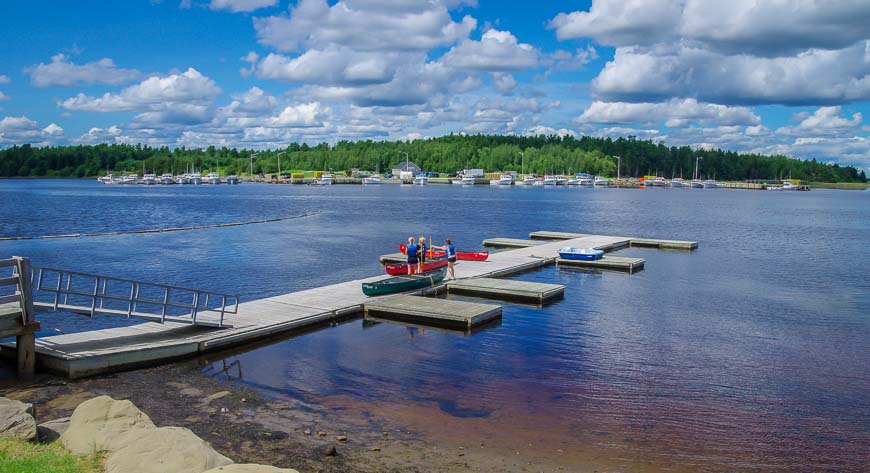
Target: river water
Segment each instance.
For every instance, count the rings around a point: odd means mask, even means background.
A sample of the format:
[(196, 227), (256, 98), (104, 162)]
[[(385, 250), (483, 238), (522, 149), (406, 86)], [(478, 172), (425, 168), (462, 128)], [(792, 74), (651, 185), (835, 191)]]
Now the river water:
[[(645, 257), (646, 269), (634, 275), (549, 268), (516, 275), (516, 279), (567, 284), (564, 300), (542, 308), (505, 304), (501, 324), (471, 335), (356, 320), (223, 358), (204, 368), (204, 375), (226, 377), (275, 398), (295, 399), (385, 418), (442, 442), (484, 443), (497, 451), (558, 464), (626, 470), (725, 471), (865, 471), (870, 459), (870, 280), (870, 191), (814, 190), (806, 193), (695, 189), (460, 188), (456, 186), (218, 186), (124, 187), (72, 180), (0, 180), (0, 237), (116, 231), (236, 222), (321, 211), (316, 216), (274, 223), (175, 233), (46, 240), (0, 241), (0, 256), (29, 255), (35, 264), (235, 293), (248, 300), (379, 274), (378, 255), (396, 251), (396, 244), (411, 235), (451, 236), (460, 250), (478, 250), (482, 239), (497, 236), (523, 238), (531, 231), (548, 230), (700, 241), (700, 248), (692, 253), (629, 248), (616, 254)], [(41, 336), (125, 323), (122, 318), (45, 315)]]

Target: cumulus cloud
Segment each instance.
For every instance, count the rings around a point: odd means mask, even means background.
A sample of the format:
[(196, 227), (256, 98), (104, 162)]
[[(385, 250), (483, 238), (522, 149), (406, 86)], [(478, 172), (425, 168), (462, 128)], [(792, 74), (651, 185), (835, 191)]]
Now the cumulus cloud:
[(531, 68), (538, 65), (539, 51), (530, 44), (522, 43), (510, 32), (491, 29), (483, 34), (480, 41), (468, 39), (464, 40), (449, 50), (441, 59), (445, 64), (460, 69), (495, 71), (516, 71)]
[(56, 124), (52, 123), (44, 127), (40, 127), (36, 121), (32, 120), (25, 116), (13, 117), (7, 116), (0, 120), (0, 144), (5, 145), (9, 145), (29, 143), (39, 146), (46, 146), (55, 144), (63, 138), (63, 128)]
[(76, 96), (63, 101), (60, 105), (69, 110), (76, 110), (96, 112), (143, 111), (159, 111), (185, 104), (201, 106), (210, 104), (217, 95), (221, 93), (221, 89), (210, 79), (193, 68), (189, 68), (186, 72), (161, 76), (150, 77), (135, 85), (128, 87), (117, 93), (106, 93), (99, 97), (88, 96), (81, 93)]
[(747, 107), (730, 107), (722, 105), (699, 102), (693, 99), (687, 99), (679, 100), (675, 99), (667, 102), (653, 103), (604, 102), (600, 101), (593, 102), (580, 116), (576, 118), (576, 122), (583, 124), (641, 124), (649, 126), (659, 126), (663, 124), (668, 127), (673, 128), (684, 127), (692, 125), (758, 125), (762, 119)]
[(594, 0), (589, 10), (561, 13), (551, 20), (548, 26), (555, 30), (559, 39), (591, 38), (600, 43), (618, 47), (684, 40), (699, 44), (703, 48), (721, 52), (769, 56), (793, 55), (807, 49), (842, 49), (868, 37), (867, 26), (870, 22), (870, 9), (862, 2), (834, 2), (815, 0), (779, 0), (760, 2), (753, 0), (736, 0), (725, 2), (709, 0)]
[(98, 84), (119, 85), (137, 80), (142, 75), (138, 70), (118, 68), (110, 58), (104, 58), (97, 61), (79, 65), (69, 61), (69, 57), (63, 54), (58, 54), (51, 57), (51, 62), (47, 64), (42, 63), (23, 69), (30, 76), (31, 82), (35, 87), (49, 87), (54, 86), (69, 87)]
[(106, 128), (93, 127), (87, 132), (79, 136), (75, 141), (84, 144), (92, 144), (108, 142), (114, 142), (116, 137), (120, 136), (122, 132), (118, 126), (114, 125), (113, 126)]
[(618, 48), (613, 59), (592, 82), (593, 93), (600, 98), (613, 101), (652, 101), (691, 96), (704, 101), (729, 104), (784, 104), (789, 105), (836, 104), (867, 100), (870, 96), (870, 41), (865, 41), (841, 50), (810, 50), (795, 56), (771, 58), (742, 55), (727, 55), (683, 45), (648, 50), (636, 47)]
[(395, 77), (397, 69), (415, 59), (422, 61), (424, 56), (413, 53), (390, 53), (356, 52), (348, 49), (330, 48), (326, 50), (309, 50), (297, 57), (291, 58), (278, 54), (270, 54), (257, 65), (257, 77), (292, 82), (314, 83), (326, 85), (363, 85), (389, 82)]
[(382, 0), (344, 0), (330, 6), (326, 0), (301, 0), (296, 6), (291, 7), (290, 14), (255, 19), (254, 24), (260, 43), (282, 51), (297, 51), (303, 48), (321, 48), (331, 45), (339, 45), (361, 50), (425, 50), (451, 44), (466, 37), (476, 26), (476, 21), (468, 15), (459, 22), (453, 21), (447, 9), (452, 4), (436, 0), (431, 2), (405, 1), (386, 2)]
[(213, 10), (227, 10), (233, 12), (251, 12), (262, 8), (274, 6), (278, 3), (278, 0), (211, 0), (209, 7)]
[(838, 106), (831, 107), (820, 107), (811, 115), (804, 117), (798, 125), (793, 127), (783, 127), (778, 129), (777, 133), (785, 135), (813, 136), (822, 135), (839, 135), (845, 133), (849, 134), (859, 131), (863, 116), (859, 111), (852, 114), (851, 119), (840, 115), (842, 112), (842, 107)]
[(10, 99), (8, 95), (7, 95), (1, 91), (0, 92), (0, 101), (5, 101)]
[(556, 136), (563, 137), (569, 136), (576, 137), (577, 135), (575, 131), (564, 128), (557, 129), (550, 127), (541, 125), (537, 125), (528, 128), (523, 131), (523, 135), (528, 136), (538, 136), (542, 135), (547, 136)]
[(0, 85), (8, 84), (11, 83), (11, 79), (8, 76), (4, 75), (0, 75)]

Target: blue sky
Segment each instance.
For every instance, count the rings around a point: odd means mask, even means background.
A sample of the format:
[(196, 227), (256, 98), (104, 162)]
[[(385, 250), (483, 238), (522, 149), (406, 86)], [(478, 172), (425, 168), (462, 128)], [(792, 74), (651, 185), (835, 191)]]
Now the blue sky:
[(4, 2), (0, 8), (0, 148), (23, 143), (42, 145), (117, 142), (196, 147), (215, 145), (267, 148), (291, 143), (367, 139), (411, 139), (453, 133), (562, 134), (649, 138), (664, 143), (787, 155), (870, 167), (870, 127), (866, 122), (870, 92), (870, 9), (858, 2), (715, 0), (554, 1), (538, 2), (470, 0), (299, 0), (132, 0), (64, 2)]

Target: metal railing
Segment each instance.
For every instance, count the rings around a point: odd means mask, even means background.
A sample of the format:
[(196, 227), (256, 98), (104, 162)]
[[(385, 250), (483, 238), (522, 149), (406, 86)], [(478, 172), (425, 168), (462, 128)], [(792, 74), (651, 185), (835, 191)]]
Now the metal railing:
[(72, 271), (34, 266), (31, 274), (33, 289), (36, 299), (33, 304), (39, 308), (55, 311), (60, 310), (81, 313), (92, 317), (98, 313), (140, 318), (163, 323), (167, 321), (223, 327), (225, 315), (238, 313), (239, 296), (217, 292)]
[(20, 257), (11, 257), (13, 258), (0, 260), (0, 268), (12, 267), (11, 276), (4, 277), (0, 274), (0, 288), (14, 286), (11, 294), (4, 294), (0, 293), (0, 304), (4, 304), (15, 303), (19, 305), (21, 310), (21, 319), (22, 325), (26, 326), (36, 322), (33, 308), (31, 284), (32, 275), (30, 269), (29, 259)]

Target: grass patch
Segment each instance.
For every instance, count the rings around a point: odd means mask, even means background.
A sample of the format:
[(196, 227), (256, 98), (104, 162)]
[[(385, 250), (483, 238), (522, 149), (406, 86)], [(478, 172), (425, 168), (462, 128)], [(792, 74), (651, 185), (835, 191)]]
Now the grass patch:
[(68, 452), (59, 442), (48, 444), (37, 444), (18, 439), (8, 438), (0, 438), (0, 473), (40, 473), (44, 472), (61, 473), (103, 473), (103, 458), (99, 453), (81, 457)]
[(815, 182), (811, 182), (809, 185), (812, 187), (823, 188), (840, 189), (863, 190), (870, 188), (870, 183), (831, 183)]

